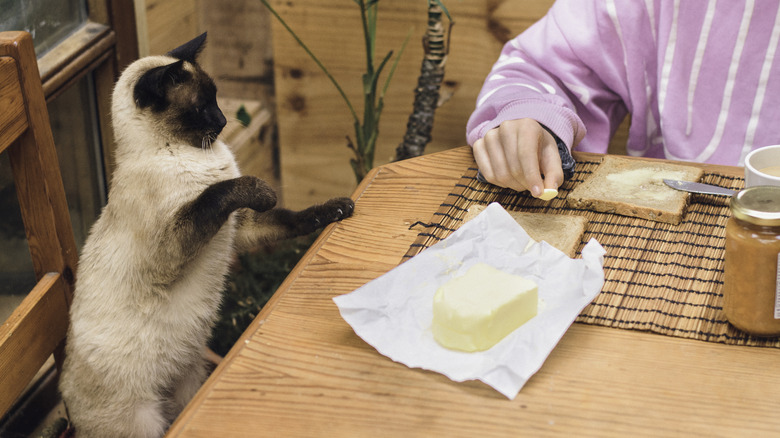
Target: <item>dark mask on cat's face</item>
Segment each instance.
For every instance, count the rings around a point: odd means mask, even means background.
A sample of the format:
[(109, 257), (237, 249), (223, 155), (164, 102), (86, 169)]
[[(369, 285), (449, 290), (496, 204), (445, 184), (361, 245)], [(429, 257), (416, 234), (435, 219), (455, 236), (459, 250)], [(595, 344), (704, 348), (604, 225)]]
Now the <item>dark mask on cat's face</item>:
[(162, 123), (170, 135), (183, 142), (199, 148), (207, 148), (217, 137), (226, 124), (226, 119), (217, 105), (215, 84), (196, 62), (196, 58), (205, 45), (206, 33), (166, 54), (180, 60), (173, 63), (151, 69), (142, 75), (134, 87), (134, 99), (139, 109), (149, 109)]

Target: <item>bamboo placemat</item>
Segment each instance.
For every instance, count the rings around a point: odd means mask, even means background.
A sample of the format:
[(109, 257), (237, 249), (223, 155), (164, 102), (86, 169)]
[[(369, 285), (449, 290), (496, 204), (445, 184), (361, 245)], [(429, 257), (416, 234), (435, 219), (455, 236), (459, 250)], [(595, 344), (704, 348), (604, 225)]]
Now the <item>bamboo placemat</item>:
[[(590, 220), (577, 251), (578, 258), (583, 245), (594, 237), (607, 251), (604, 259), (605, 283), (601, 293), (577, 318), (577, 322), (627, 329), (649, 331), (667, 335), (730, 344), (771, 347), (780, 347), (780, 337), (764, 338), (750, 336), (727, 323), (722, 311), (722, 295), (725, 224), (730, 215), (727, 197), (691, 194), (686, 214), (678, 226), (618, 215), (571, 208), (564, 201), (568, 193), (599, 166), (599, 161), (579, 161), (574, 177), (559, 188), (559, 196), (550, 202), (535, 199), (526, 192), (520, 193), (477, 181), (475, 167), (469, 168), (437, 211), (409, 249), (404, 260), (445, 238), (462, 224), (464, 216), (470, 206), (498, 202), (508, 210), (515, 210), (584, 216)], [(706, 172), (701, 182), (733, 189), (744, 188), (744, 179)]]

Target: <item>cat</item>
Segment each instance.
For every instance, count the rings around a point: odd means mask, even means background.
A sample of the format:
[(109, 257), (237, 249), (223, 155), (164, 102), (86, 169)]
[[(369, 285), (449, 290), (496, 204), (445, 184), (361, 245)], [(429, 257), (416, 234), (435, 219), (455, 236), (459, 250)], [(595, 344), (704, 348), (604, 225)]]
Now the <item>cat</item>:
[(143, 57), (127, 67), (117, 81), (112, 98), (112, 118), (116, 142), (116, 163), (107, 203), (91, 230), (80, 257), (60, 388), (76, 437), (160, 437), (208, 376), (203, 352), (218, 314), (223, 286), (234, 253), (262, 242), (307, 234), (328, 224), (351, 216), (355, 206), (350, 198), (336, 198), (298, 212), (277, 207), (275, 192), (260, 178), (240, 175), (234, 156), (217, 136), (227, 122), (216, 102), (216, 85), (196, 62), (206, 40), (206, 33), (162, 56)]

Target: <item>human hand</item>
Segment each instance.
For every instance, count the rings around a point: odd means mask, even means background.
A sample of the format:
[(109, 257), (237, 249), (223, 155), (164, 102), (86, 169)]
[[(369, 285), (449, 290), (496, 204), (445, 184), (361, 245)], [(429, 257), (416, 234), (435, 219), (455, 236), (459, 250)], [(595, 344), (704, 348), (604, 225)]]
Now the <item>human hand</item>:
[(556, 189), (562, 184), (564, 179), (561, 160), (555, 138), (535, 120), (527, 118), (504, 121), (499, 127), (487, 132), (485, 136), (473, 143), (473, 152), (480, 171), (487, 181), (498, 186), (511, 188), (518, 191), (529, 190), (534, 197), (539, 197), (545, 188)]

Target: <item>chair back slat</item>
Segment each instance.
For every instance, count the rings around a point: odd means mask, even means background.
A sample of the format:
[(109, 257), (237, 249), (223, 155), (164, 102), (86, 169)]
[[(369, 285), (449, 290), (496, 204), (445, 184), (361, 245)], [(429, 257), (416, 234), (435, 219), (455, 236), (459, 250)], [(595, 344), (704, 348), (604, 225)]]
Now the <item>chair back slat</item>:
[(28, 126), (24, 106), (24, 102), (17, 72), (17, 66), (13, 58), (9, 57), (0, 57), (0, 153), (4, 150), (26, 130)]
[(27, 32), (0, 32), (0, 143), (0, 152), (8, 154), (19, 204), (35, 273), (38, 283), (0, 328), (0, 416), (4, 415), (47, 359), (53, 354), (59, 369), (63, 360), (64, 340), (67, 332), (69, 305), (72, 298), (77, 260), (77, 251), (46, 105), (31, 37)]
[(0, 328), (0, 402), (0, 413), (10, 408), (52, 353), (63, 341), (68, 325), (68, 316), (62, 309), (67, 309), (66, 292), (68, 286), (58, 273), (47, 273)]

